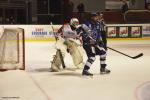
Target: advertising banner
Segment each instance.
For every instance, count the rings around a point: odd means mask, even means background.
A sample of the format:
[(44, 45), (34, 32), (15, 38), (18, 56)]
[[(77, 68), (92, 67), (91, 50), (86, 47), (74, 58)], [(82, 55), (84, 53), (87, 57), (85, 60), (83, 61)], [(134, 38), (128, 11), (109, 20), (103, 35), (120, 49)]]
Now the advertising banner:
[(137, 26), (133, 26), (135, 27), (131, 27), (131, 37), (140, 37), (141, 35), (141, 27)]
[(0, 25), (1, 28), (0, 29), (1, 34), (2, 32), (1, 33), (2, 29), (7, 28), (20, 28), (24, 29), (25, 35), (25, 39), (28, 40), (51, 40), (49, 39), (54, 38), (55, 31), (56, 33), (58, 30), (61, 26), (62, 25)]
[(138, 24), (139, 25), (135, 24), (114, 24), (110, 25), (107, 25), (106, 30), (108, 38), (110, 37), (119, 38), (141, 38), (142, 36), (142, 25)]
[(119, 27), (119, 37), (128, 37), (129, 35), (128, 27)]
[(143, 25), (142, 34), (143, 32), (143, 37), (150, 37), (150, 24), (145, 24), (147, 25)]
[(116, 31), (116, 27), (110, 26), (112, 27), (107, 27), (107, 37), (116, 37), (117, 35)]
[[(47, 41), (56, 39), (54, 37), (55, 34), (62, 25), (0, 25), (0, 37), (3, 33), (3, 30), (6, 28), (20, 28), (24, 29), (25, 33), (25, 40), (38, 41), (38, 40), (42, 41), (49, 40)], [(110, 38), (141, 38), (142, 36), (145, 37), (150, 37), (150, 24), (110, 24), (106, 26), (107, 37)]]

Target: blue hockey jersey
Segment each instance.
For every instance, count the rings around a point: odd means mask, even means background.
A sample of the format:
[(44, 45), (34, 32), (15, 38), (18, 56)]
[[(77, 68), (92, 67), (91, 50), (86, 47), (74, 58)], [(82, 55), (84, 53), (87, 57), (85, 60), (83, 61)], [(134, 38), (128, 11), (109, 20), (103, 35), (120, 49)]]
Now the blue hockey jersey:
[[(83, 44), (89, 44), (90, 43), (90, 39), (92, 38), (93, 39), (98, 42), (102, 41), (101, 40), (101, 36), (100, 25), (99, 23), (94, 23), (91, 21), (86, 21), (86, 22), (82, 24), (80, 28), (77, 30), (80, 31), (82, 30), (82, 34), (81, 34), (83, 42)], [(90, 38), (88, 37), (92, 37)]]

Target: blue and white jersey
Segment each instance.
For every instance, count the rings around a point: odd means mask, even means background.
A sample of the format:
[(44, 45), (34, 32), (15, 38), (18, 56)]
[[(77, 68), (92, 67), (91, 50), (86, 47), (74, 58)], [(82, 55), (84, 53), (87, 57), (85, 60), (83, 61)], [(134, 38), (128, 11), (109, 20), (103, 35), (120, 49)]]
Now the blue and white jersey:
[(90, 38), (89, 37), (89, 36), (93, 38), (93, 39), (97, 41), (100, 40), (101, 40), (101, 35), (100, 28), (100, 24), (98, 23), (93, 23), (92, 21), (89, 21), (85, 22), (85, 23), (81, 25), (81, 29), (83, 30), (82, 37), (83, 42), (89, 43)]
[(102, 20), (98, 22), (100, 25), (100, 31), (105, 31), (106, 29), (105, 30), (106, 27), (105, 22)]

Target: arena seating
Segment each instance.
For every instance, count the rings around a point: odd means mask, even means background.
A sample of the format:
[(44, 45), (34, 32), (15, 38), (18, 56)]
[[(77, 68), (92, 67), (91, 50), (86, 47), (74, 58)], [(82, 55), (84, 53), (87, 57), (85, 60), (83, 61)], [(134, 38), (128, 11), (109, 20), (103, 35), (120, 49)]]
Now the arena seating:
[(137, 23), (150, 23), (150, 11), (148, 10), (130, 10), (126, 12), (124, 18), (126, 23), (131, 23), (131, 24), (135, 23), (139, 24)]

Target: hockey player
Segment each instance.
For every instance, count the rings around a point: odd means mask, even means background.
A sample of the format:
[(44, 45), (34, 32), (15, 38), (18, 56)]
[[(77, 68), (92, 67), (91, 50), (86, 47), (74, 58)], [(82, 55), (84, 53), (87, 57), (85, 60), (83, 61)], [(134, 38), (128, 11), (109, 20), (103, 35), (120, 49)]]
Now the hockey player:
[(103, 16), (103, 14), (99, 12), (97, 13), (98, 15), (98, 22), (100, 25), (100, 31), (103, 43), (104, 43), (104, 47), (106, 51), (107, 49), (107, 37), (106, 30), (106, 26)]
[[(76, 30), (79, 24), (79, 22), (77, 18), (73, 18), (69, 21), (71, 22), (68, 24), (63, 25), (59, 30), (57, 34), (57, 39), (56, 46), (57, 50), (56, 55), (55, 55), (51, 65), (51, 70), (54, 71), (59, 71), (61, 68), (60, 67), (62, 63), (62, 61), (60, 60), (64, 60), (59, 58), (63, 58), (62, 57), (64, 58), (66, 53), (66, 50), (72, 57), (74, 65), (78, 68), (81, 68), (83, 65), (83, 57), (80, 51), (79, 52), (79, 47), (77, 47), (81, 44), (77, 43), (76, 39), (78, 36)], [(59, 56), (61, 52), (62, 56)], [(60, 52), (57, 51), (59, 50)]]
[(110, 73), (110, 70), (106, 69), (106, 50), (104, 48), (104, 44), (101, 38), (103, 37), (101, 37), (100, 24), (98, 22), (98, 15), (96, 13), (92, 13), (91, 15), (91, 19), (87, 21), (81, 25), (81, 30), (84, 32), (81, 34), (83, 42), (83, 47), (86, 52), (88, 58), (84, 67), (83, 72), (82, 70), (82, 75), (91, 76), (93, 76), (93, 74), (89, 72), (90, 67), (95, 60), (96, 59), (95, 56), (98, 55), (100, 56), (100, 73), (102, 74), (106, 74)]

